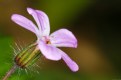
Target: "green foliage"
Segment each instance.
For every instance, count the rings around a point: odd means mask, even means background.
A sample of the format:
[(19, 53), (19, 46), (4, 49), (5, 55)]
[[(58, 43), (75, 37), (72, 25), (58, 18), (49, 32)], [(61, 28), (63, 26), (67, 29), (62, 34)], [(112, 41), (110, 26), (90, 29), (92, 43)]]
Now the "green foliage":
[(7, 37), (0, 37), (0, 78), (3, 77), (3, 76), (9, 69), (12, 65), (13, 61), (12, 59), (13, 55), (12, 51), (10, 50), (12, 50), (10, 46), (11, 46), (12, 40), (11, 38)]

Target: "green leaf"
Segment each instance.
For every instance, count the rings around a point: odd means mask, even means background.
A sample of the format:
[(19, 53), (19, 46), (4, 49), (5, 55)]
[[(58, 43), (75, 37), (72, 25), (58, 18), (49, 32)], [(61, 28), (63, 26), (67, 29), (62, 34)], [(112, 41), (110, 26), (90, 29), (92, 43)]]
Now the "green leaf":
[(0, 35), (0, 78), (2, 78), (12, 65), (13, 63), (12, 59), (13, 55), (12, 50), (10, 46), (11, 46), (12, 40), (10, 37), (6, 37), (2, 36), (2, 38)]

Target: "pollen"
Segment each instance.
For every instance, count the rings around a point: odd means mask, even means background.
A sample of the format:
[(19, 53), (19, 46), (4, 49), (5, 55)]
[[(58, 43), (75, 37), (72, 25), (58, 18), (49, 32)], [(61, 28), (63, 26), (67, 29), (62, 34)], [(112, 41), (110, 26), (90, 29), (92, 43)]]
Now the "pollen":
[(47, 39), (46, 44), (51, 44), (50, 40), (48, 40)]

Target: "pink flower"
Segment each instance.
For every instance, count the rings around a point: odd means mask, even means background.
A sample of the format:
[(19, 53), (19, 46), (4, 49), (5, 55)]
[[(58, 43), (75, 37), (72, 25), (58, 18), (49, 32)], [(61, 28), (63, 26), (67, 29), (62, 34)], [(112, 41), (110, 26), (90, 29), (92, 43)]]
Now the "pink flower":
[(33, 17), (35, 20), (37, 24), (37, 26), (30, 20), (21, 15), (17, 14), (13, 14), (11, 18), (12, 20), (13, 21), (24, 28), (25, 28), (30, 31), (34, 33), (37, 37), (37, 42), (36, 40), (37, 46), (45, 57), (48, 59), (52, 60), (57, 61), (61, 59), (63, 59), (67, 65), (71, 70), (75, 72), (78, 71), (79, 68), (77, 64), (71, 59), (70, 58), (67, 54), (58, 48), (56, 47), (69, 47), (76, 48), (77, 46), (77, 40), (73, 34), (69, 30), (65, 29), (60, 29), (51, 34), (50, 33), (50, 26), (48, 16), (43, 12), (39, 10), (35, 10), (31, 8), (27, 8), (28, 13), (33, 16)]

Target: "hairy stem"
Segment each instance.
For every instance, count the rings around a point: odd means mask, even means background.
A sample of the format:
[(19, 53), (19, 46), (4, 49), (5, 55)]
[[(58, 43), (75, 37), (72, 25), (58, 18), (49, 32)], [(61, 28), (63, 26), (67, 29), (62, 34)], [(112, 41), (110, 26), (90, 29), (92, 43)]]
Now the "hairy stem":
[(14, 74), (15, 69), (16, 71), (17, 65), (14, 65), (6, 74), (2, 80), (6, 80), (10, 77), (13, 72)]

